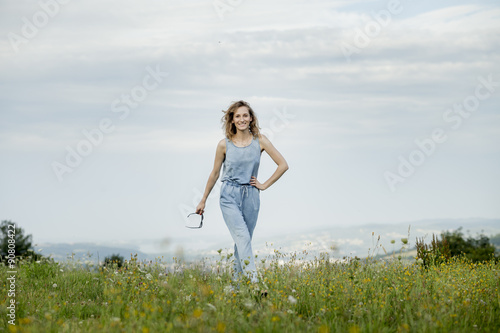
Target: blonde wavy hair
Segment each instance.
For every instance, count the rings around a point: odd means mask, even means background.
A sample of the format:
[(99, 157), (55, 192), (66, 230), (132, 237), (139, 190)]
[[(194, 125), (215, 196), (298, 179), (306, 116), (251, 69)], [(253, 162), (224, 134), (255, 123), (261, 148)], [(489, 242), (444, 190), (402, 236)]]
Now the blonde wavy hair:
[(227, 138), (231, 139), (237, 132), (235, 125), (232, 122), (234, 115), (238, 108), (243, 106), (247, 108), (252, 119), (249, 126), (249, 129), (255, 139), (260, 137), (260, 132), (257, 118), (254, 111), (246, 101), (240, 100), (231, 104), (227, 110), (221, 110), (224, 114), (221, 120), (222, 124), (222, 128), (224, 131)]

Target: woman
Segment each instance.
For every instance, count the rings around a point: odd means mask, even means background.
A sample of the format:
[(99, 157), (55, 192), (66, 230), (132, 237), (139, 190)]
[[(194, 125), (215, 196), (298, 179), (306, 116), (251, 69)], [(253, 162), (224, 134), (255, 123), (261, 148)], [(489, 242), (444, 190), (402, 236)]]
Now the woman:
[[(196, 213), (203, 214), (206, 201), (212, 189), (219, 177), (221, 165), (224, 165), (220, 195), (220, 206), (226, 224), (235, 243), (234, 250), (234, 267), (233, 282), (238, 279), (239, 274), (244, 273), (254, 283), (258, 282), (256, 267), (251, 245), (251, 240), (256, 223), (260, 206), (260, 191), (267, 189), (281, 177), (288, 168), (287, 162), (266, 136), (260, 134), (256, 115), (248, 103), (244, 101), (238, 101), (231, 105), (222, 118), (223, 128), (225, 132), (225, 138), (218, 143), (213, 170), (208, 179), (204, 194), (196, 209)], [(267, 181), (260, 183), (257, 179), (259, 165), (262, 151), (266, 151), (277, 165), (277, 169)]]

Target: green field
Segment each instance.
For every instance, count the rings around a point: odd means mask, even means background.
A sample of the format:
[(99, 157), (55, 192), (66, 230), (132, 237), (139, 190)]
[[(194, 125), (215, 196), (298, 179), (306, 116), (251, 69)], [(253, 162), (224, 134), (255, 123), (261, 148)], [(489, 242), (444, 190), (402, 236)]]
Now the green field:
[[(21, 261), (17, 263), (15, 285), (15, 325), (8, 324), (9, 286), (8, 266), (0, 267), (2, 283), (0, 315), (2, 319), (0, 329), (9, 332), (283, 332), (500, 332), (500, 266), (493, 261), (474, 264), (464, 259), (456, 258), (425, 270), (417, 263), (395, 259), (382, 261), (372, 259), (333, 261), (326, 254), (307, 262), (298, 259), (300, 254), (282, 254), (276, 251), (272, 259), (257, 258), (262, 282), (257, 287), (242, 280), (238, 289), (231, 291), (230, 256), (221, 254), (216, 266), (204, 262), (188, 265), (175, 259), (144, 263), (129, 259), (127, 269), (112, 267), (100, 270), (94, 266), (77, 262), (57, 263), (46, 260), (38, 262)], [(173, 265), (175, 272), (165, 274), (165, 264)], [(267, 288), (268, 296), (262, 298), (260, 289)]]

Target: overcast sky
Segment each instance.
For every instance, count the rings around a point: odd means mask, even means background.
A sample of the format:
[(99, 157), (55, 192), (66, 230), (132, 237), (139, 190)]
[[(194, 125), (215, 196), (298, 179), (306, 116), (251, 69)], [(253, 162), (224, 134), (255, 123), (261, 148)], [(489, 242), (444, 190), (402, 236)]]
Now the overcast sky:
[[(500, 218), (500, 7), (497, 1), (310, 1), (296, 0), (262, 1), (192, 0), (152, 1), (0, 0), (0, 218), (17, 222), (38, 241), (108, 241), (158, 238), (226, 239), (232, 243), (219, 208), (218, 186), (209, 197), (203, 230), (185, 229), (183, 217), (197, 205), (212, 168), (217, 142), (224, 137), (219, 118), (232, 101), (247, 100), (257, 113), (261, 128), (287, 160), (290, 168), (278, 182), (261, 194), (261, 209), (255, 234), (290, 232), (314, 227), (409, 221), (438, 218)], [(263, 152), (258, 181), (263, 182), (275, 171), (275, 163)]]

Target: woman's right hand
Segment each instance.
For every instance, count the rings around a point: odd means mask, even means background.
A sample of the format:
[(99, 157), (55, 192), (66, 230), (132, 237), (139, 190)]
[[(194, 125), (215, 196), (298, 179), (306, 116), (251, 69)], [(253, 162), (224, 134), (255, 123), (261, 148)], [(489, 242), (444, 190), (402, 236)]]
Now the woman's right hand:
[(196, 208), (195, 212), (200, 215), (204, 213), (205, 203), (206, 202), (201, 201)]

